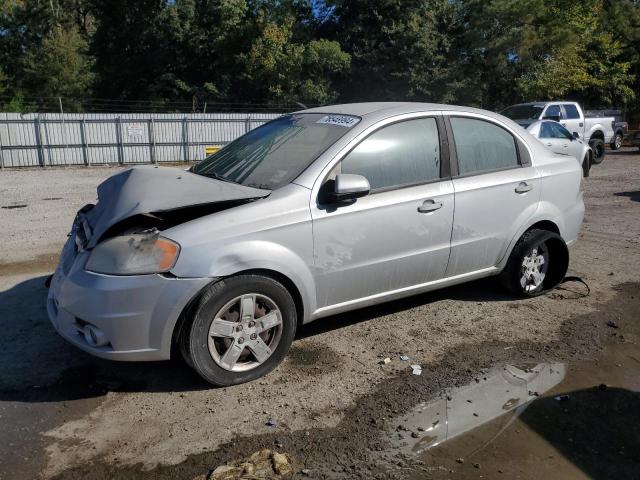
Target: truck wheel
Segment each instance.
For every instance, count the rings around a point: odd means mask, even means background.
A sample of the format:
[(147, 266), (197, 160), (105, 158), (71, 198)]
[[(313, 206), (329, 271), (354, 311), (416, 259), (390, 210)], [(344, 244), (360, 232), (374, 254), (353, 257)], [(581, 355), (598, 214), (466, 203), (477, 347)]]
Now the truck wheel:
[(616, 134), (610, 146), (612, 150), (617, 150), (621, 148), (622, 147), (623, 137), (621, 133), (616, 133)]
[(228, 386), (253, 380), (270, 372), (284, 359), (294, 338), (297, 324), (297, 315), (294, 301), (285, 287), (273, 279), (257, 275), (240, 275), (222, 280), (210, 286), (202, 295), (195, 307), (191, 324), (185, 327), (186, 331), (181, 337), (182, 350), (198, 374), (208, 382), (218, 386)]
[(531, 297), (539, 295), (557, 286), (563, 279), (568, 268), (569, 258), (568, 250), (565, 242), (557, 233), (540, 229), (531, 229), (523, 234), (516, 244), (510, 256), (505, 268), (500, 275), (500, 281), (510, 292), (519, 297)]
[(593, 151), (593, 158), (592, 160), (594, 164), (600, 164), (604, 160), (605, 154), (605, 145), (604, 140), (597, 138), (599, 139), (594, 139), (590, 141), (590, 145)]

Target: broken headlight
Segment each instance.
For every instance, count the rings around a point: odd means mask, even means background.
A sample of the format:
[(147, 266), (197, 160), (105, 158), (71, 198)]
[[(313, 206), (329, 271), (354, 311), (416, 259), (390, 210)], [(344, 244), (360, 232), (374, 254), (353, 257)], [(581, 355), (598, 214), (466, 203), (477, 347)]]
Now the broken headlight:
[(151, 233), (145, 233), (124, 235), (111, 238), (101, 243), (94, 248), (86, 264), (86, 270), (98, 273), (116, 275), (125, 275), (148, 274), (167, 272), (174, 266), (179, 254), (180, 246), (176, 243), (159, 235), (156, 231)]

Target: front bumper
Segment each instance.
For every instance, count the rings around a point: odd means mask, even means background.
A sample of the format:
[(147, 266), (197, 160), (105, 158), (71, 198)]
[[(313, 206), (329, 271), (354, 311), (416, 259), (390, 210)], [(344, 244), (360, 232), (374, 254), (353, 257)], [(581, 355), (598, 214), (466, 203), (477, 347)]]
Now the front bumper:
[[(209, 278), (172, 278), (159, 275), (113, 276), (87, 272), (84, 267), (88, 257), (88, 252), (81, 252), (69, 261), (69, 249), (65, 248), (59, 265), (52, 278), (47, 301), (47, 309), (50, 320), (59, 334), (71, 343), (85, 351), (99, 357), (113, 360), (134, 361), (167, 360), (170, 356), (173, 330), (180, 315), (191, 299), (213, 279)], [(104, 334), (105, 345), (100, 346), (92, 345), (83, 332), (88, 324)]]

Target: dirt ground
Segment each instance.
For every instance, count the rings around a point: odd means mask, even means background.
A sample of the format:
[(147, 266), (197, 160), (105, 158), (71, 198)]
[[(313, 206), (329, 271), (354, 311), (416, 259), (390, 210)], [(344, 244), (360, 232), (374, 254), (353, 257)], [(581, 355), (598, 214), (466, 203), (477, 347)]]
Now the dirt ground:
[[(231, 388), (211, 389), (179, 360), (148, 364), (112, 363), (88, 356), (61, 340), (46, 320), (44, 278), (51, 272), (75, 210), (95, 199), (95, 186), (115, 169), (77, 169), (0, 173), (0, 206), (28, 205), (22, 208), (0, 209), (0, 237), (5, 245), (0, 258), (0, 429), (0, 478), (109, 479), (191, 479), (267, 447), (288, 454), (294, 462), (295, 478), (501, 478), (640, 478), (640, 437), (638, 431), (640, 360), (640, 294), (637, 273), (640, 262), (640, 154), (628, 149), (609, 154), (585, 182), (587, 212), (580, 240), (571, 249), (570, 275), (580, 276), (590, 287), (590, 296), (580, 283), (569, 283), (545, 296), (515, 301), (489, 279), (325, 319), (302, 328), (285, 363), (264, 379)], [(525, 412), (495, 420), (416, 456), (397, 452), (385, 432), (415, 406), (445, 394), (452, 388), (480, 380), (488, 369), (505, 364), (529, 364), (543, 362), (566, 363), (568, 376), (548, 393), (543, 393)], [(423, 375), (412, 375), (409, 364), (421, 364)], [(572, 400), (556, 402), (554, 396), (567, 393)], [(411, 433), (401, 428), (399, 437)]]

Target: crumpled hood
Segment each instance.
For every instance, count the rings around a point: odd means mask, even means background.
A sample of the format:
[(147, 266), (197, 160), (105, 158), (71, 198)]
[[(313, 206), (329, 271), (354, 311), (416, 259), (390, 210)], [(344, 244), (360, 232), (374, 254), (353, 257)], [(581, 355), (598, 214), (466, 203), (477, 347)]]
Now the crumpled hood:
[[(247, 187), (242, 185), (209, 178), (176, 168), (149, 166), (142, 166), (132, 168), (112, 176), (97, 187), (98, 201), (95, 207), (84, 213), (79, 213), (80, 220), (83, 224), (88, 242), (86, 248), (93, 248), (108, 229), (119, 222), (134, 215), (174, 210), (185, 207), (228, 201), (254, 199), (268, 196), (271, 191)], [(87, 228), (86, 222), (91, 232), (86, 232)]]

